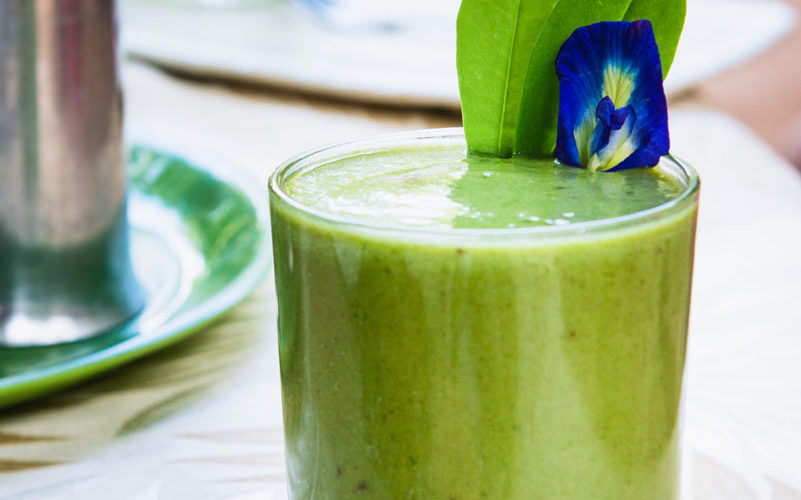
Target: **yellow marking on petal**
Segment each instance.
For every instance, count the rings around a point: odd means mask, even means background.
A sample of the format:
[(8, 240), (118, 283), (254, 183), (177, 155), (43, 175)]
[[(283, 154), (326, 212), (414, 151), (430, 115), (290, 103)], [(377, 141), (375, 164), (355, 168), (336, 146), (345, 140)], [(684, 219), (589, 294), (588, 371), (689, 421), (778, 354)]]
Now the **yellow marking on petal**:
[(627, 106), (631, 98), (634, 88), (636, 73), (629, 70), (625, 70), (618, 65), (610, 63), (606, 65), (604, 70), (602, 95), (610, 97), (617, 109)]
[(589, 160), (592, 153), (590, 144), (593, 132), (595, 128), (597, 120), (593, 109), (589, 109), (585, 114), (578, 127), (574, 128), (574, 139), (575, 139), (579, 155), (579, 160), (580, 164), (585, 165)]
[(607, 162), (606, 170), (613, 168), (630, 156), (637, 148), (630, 136), (617, 145), (618, 146)]
[(634, 135), (632, 133), (631, 125), (627, 123), (622, 129), (610, 132), (609, 144), (595, 155), (597, 162), (596, 168), (603, 170), (608, 170), (618, 165), (636, 151), (637, 147)]
[(587, 169), (592, 172), (596, 172), (600, 170), (602, 171), (606, 169), (604, 164), (601, 161), (597, 153), (592, 155), (587, 165)]

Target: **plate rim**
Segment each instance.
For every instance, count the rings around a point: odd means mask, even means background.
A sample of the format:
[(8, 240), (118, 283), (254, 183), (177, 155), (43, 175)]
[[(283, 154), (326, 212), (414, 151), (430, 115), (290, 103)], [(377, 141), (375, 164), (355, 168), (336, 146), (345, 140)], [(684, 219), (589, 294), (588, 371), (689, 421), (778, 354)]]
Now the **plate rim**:
[(8, 408), (52, 393), (60, 389), (69, 387), (174, 344), (203, 329), (247, 297), (263, 280), (268, 273), (272, 259), (270, 246), (269, 207), (266, 191), (262, 194), (257, 188), (261, 183), (232, 161), (222, 159), (217, 155), (204, 153), (205, 160), (196, 159), (200, 154), (168, 149), (157, 141), (144, 139), (126, 142), (126, 155), (132, 148), (142, 148), (159, 156), (172, 158), (197, 171), (209, 174), (217, 182), (225, 184), (241, 192), (249, 203), (256, 217), (261, 236), (256, 254), (235, 277), (210, 298), (185, 311), (173, 314), (146, 336), (134, 335), (130, 338), (103, 349), (55, 365), (27, 371), (0, 378), (0, 408)]

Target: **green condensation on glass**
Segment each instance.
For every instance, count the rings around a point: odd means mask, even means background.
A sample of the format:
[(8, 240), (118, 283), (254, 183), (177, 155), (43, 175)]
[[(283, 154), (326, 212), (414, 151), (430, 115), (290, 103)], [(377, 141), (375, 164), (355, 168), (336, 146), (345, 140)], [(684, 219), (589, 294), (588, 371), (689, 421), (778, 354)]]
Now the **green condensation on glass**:
[(163, 216), (179, 218), (180, 222), (176, 227), (189, 239), (203, 258), (203, 271), (193, 283), (191, 292), (167, 321), (171, 324), (140, 335), (136, 322), (105, 334), (79, 342), (43, 347), (0, 349), (0, 408), (37, 397), (81, 381), (178, 341), (213, 320), (244, 297), (258, 281), (268, 266), (267, 207), (266, 199), (256, 199), (204, 169), (181, 158), (140, 146), (131, 148), (129, 164), (129, 188), (131, 192), (159, 202), (164, 208)]
[(446, 229), (500, 229), (563, 225), (622, 216), (658, 206), (679, 196), (683, 186), (657, 169), (630, 169), (617, 172), (596, 172), (560, 165), (553, 161), (521, 157), (501, 158), (475, 154), (466, 155), (462, 147), (406, 150), (401, 149), (366, 154), (328, 163), (290, 178), (286, 188), (293, 198), (317, 210), (364, 222), (409, 227)]

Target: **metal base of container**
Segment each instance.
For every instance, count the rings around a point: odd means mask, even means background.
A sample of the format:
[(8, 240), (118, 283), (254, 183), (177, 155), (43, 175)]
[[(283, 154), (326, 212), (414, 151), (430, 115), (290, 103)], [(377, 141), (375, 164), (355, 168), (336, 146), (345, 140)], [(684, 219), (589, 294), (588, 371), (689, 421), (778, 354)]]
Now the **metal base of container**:
[(47, 247), (32, 247), (21, 244), (12, 237), (0, 231), (0, 260), (2, 267), (0, 274), (0, 346), (39, 346), (80, 340), (111, 331), (135, 317), (144, 307), (144, 295), (132, 271), (127, 221), (124, 212), (118, 215), (111, 228), (86, 242), (59, 248)]

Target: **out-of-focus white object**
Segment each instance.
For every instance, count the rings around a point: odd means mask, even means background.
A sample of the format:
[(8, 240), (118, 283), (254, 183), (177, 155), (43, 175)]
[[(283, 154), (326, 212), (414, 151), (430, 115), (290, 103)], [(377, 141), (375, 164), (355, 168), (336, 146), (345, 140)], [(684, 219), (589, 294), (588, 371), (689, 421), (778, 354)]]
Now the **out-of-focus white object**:
[[(402, 2), (355, 0), (253, 0), (240, 4), (232, 3), (226, 8), (209, 8), (183, 0), (124, 0), (123, 5), (123, 42), (131, 55), (180, 72), (294, 89), (342, 98), (395, 105), (408, 105), (460, 109), (455, 63), (455, 20), (459, 0), (409, 0)], [(796, 22), (795, 10), (777, 0), (690, 0), (685, 30), (675, 63), (666, 83), (668, 93), (674, 94), (724, 69), (755, 56), (786, 34)]]
[(385, 0), (289, 0), (297, 5), (305, 8), (323, 23), (336, 29), (375, 31), (386, 31), (424, 29), (437, 29), (452, 23), (459, 8), (460, 0), (406, 0), (402, 2), (392, 2)]

